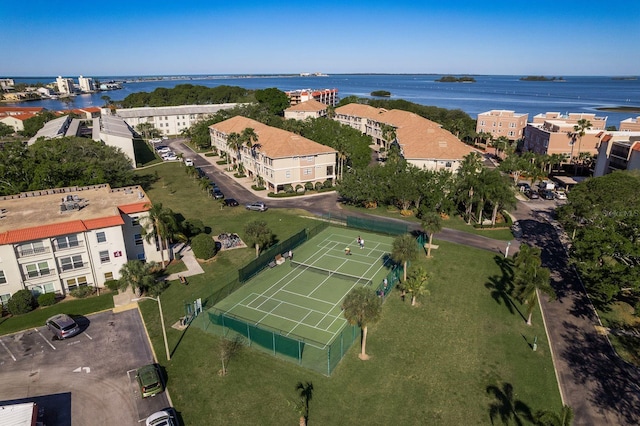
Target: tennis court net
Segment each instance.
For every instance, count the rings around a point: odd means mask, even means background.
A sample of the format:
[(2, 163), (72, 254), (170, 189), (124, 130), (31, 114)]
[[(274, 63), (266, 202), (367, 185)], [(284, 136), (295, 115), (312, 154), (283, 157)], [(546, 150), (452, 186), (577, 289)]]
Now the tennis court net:
[(373, 283), (372, 279), (365, 277), (348, 274), (318, 267), (318, 266), (311, 265), (291, 260), (290, 262), (291, 266), (295, 268), (299, 268), (342, 279), (351, 282), (355, 282), (360, 283), (364, 285), (372, 285)]

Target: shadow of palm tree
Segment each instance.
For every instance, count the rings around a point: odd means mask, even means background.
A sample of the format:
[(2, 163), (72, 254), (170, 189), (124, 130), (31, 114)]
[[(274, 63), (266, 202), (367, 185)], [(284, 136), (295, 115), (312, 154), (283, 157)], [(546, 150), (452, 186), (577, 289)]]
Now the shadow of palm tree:
[(512, 421), (519, 426), (523, 425), (523, 419), (529, 422), (533, 421), (531, 410), (525, 403), (515, 398), (513, 387), (510, 383), (503, 383), (501, 387), (494, 385), (487, 386), (486, 393), (492, 396), (497, 400), (489, 405), (489, 413), (492, 426), (497, 419), (504, 425), (510, 425)]
[(496, 275), (489, 277), (489, 281), (484, 286), (491, 291), (491, 296), (499, 305), (504, 304), (512, 315), (513, 314), (518, 313), (525, 322), (526, 318), (513, 301), (512, 294), (514, 290), (513, 279), (513, 260), (496, 255), (494, 256), (494, 260), (500, 267), (502, 275)]

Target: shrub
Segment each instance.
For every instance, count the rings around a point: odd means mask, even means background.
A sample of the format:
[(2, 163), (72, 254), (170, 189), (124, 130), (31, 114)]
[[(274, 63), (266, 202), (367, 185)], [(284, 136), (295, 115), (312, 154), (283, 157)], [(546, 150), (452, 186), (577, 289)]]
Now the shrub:
[(93, 294), (95, 292), (94, 291), (93, 287), (85, 286), (83, 286), (76, 289), (70, 291), (70, 295), (76, 298), (82, 299), (87, 297)]
[(191, 238), (199, 234), (204, 232), (205, 226), (201, 219), (188, 219), (183, 222), (183, 229), (187, 237)]
[(320, 191), (322, 189), (323, 185), (321, 182), (316, 182), (314, 187), (316, 191)]
[(50, 306), (56, 303), (56, 297), (55, 293), (47, 293), (39, 295), (37, 301), (39, 306)]
[(304, 187), (300, 184), (298, 184), (297, 186), (296, 184), (295, 191), (297, 193), (304, 193), (305, 191)]
[(12, 295), (8, 302), (7, 307), (8, 311), (13, 315), (18, 315), (30, 312), (36, 307), (36, 302), (34, 297), (30, 290), (24, 289), (18, 291)]
[(267, 189), (263, 186), (253, 185), (251, 187), (252, 189), (257, 191), (261, 191)]
[(307, 182), (304, 184), (305, 190), (313, 190), (314, 188), (314, 186), (312, 182)]
[(323, 184), (323, 187), (326, 188), (331, 188), (333, 185), (332, 180), (328, 179), (330, 180), (326, 180)]
[(194, 254), (197, 258), (206, 260), (211, 258), (216, 255), (217, 250), (215, 242), (211, 237), (205, 234), (199, 234), (192, 239), (191, 243), (191, 247)]
[(285, 184), (283, 187), (284, 191), (288, 193), (293, 193), (294, 191), (293, 186), (289, 184)]
[(104, 284), (108, 289), (114, 292), (117, 292), (119, 288), (120, 284), (121, 283), (117, 280), (106, 280)]

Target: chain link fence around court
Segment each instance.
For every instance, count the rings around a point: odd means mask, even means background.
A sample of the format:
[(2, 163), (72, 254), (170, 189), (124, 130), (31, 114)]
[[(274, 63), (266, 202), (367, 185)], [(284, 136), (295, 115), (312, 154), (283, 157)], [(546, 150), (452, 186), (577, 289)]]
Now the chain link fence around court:
[(350, 228), (359, 229), (387, 235), (401, 235), (409, 232), (409, 226), (405, 223), (379, 219), (357, 217), (355, 216), (328, 214), (322, 216), (324, 220), (326, 220), (330, 222), (343, 224)]

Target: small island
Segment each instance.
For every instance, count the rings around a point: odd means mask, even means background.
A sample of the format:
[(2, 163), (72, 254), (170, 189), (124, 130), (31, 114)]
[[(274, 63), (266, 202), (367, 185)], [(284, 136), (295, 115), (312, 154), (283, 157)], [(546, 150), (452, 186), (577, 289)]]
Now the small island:
[(382, 90), (378, 90), (370, 93), (371, 96), (378, 97), (390, 97), (391, 95), (392, 94), (388, 91)]
[(520, 80), (523, 81), (550, 81), (563, 82), (566, 80), (562, 77), (551, 77), (551, 78), (543, 76), (527, 76), (525, 77), (521, 77)]
[(437, 82), (444, 82), (448, 83), (452, 82), (473, 83), (477, 82), (476, 81), (473, 77), (466, 76), (460, 77), (449, 76), (451, 75), (447, 76), (444, 76), (439, 79), (435, 80)]

